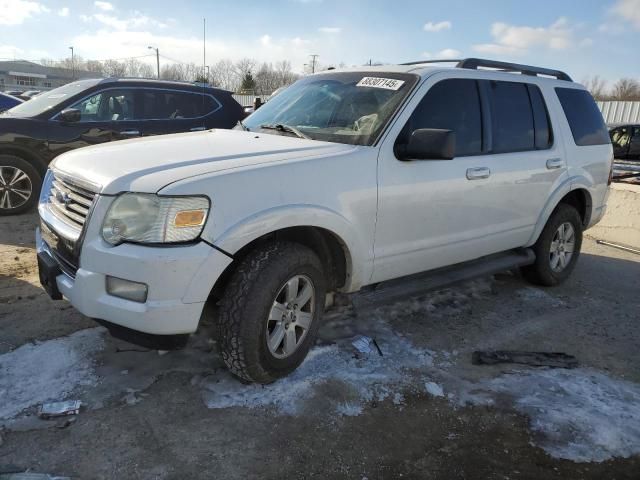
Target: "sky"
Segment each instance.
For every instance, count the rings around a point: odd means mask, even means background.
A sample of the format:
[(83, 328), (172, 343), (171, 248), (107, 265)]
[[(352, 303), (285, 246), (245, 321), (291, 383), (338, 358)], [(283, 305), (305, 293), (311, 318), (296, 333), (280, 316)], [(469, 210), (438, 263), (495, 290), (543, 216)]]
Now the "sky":
[(315, 53), (321, 66), (359, 65), (369, 62), (394, 63), (439, 58), (482, 57), (563, 69), (579, 81), (596, 74), (611, 82), (623, 77), (640, 78), (640, 0), (556, 0), (518, 1), (499, 0), (467, 1), (393, 0), (271, 0), (267, 1), (193, 0), (109, 0), (0, 0), (0, 59), (20, 58), (38, 61), (43, 58), (61, 59), (70, 55), (69, 45), (84, 59), (121, 59), (134, 56), (155, 66), (155, 55), (147, 46), (159, 47), (162, 61), (203, 62), (203, 18), (206, 18), (206, 63), (211, 66), (224, 57), (235, 61), (247, 57), (268, 62), (289, 60), (295, 71), (302, 72)]

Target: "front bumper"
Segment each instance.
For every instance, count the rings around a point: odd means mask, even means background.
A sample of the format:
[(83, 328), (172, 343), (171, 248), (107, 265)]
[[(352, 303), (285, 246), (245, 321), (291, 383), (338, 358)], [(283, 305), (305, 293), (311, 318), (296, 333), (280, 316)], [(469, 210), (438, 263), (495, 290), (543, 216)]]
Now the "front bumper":
[[(156, 335), (188, 334), (196, 331), (206, 300), (217, 279), (231, 262), (230, 258), (203, 242), (188, 246), (154, 247), (126, 244), (115, 247), (109, 246), (100, 238), (95, 236), (90, 241), (88, 235), (83, 245), (80, 258), (80, 267), (73, 278), (65, 273), (59, 274), (55, 279), (59, 290), (77, 310), (87, 316), (141, 332)], [(106, 290), (106, 275), (147, 284), (149, 289), (147, 302), (141, 303), (109, 295)], [(39, 228), (36, 232), (36, 244), (38, 252), (47, 251), (49, 246), (42, 239)]]

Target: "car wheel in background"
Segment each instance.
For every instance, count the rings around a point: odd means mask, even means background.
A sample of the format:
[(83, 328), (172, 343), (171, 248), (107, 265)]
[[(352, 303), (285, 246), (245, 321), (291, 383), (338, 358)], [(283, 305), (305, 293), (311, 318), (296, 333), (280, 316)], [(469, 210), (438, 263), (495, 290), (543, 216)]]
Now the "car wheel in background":
[(42, 177), (34, 167), (28, 162), (16, 156), (3, 154), (0, 154), (0, 215), (11, 215), (23, 213), (31, 209), (37, 203), (42, 182)]

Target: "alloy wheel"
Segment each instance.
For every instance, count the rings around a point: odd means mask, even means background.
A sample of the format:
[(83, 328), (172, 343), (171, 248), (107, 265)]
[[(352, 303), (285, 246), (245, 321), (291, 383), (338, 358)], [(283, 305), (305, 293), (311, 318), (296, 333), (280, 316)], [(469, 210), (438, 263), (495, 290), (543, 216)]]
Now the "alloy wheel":
[(304, 275), (296, 275), (288, 280), (281, 288), (275, 298), (267, 320), (266, 333), (266, 339), (269, 352), (275, 357), (281, 359), (291, 356), (301, 345), (311, 326), (314, 316), (316, 291), (310, 278)]
[(571, 223), (565, 222), (559, 226), (555, 233), (551, 243), (549, 259), (551, 269), (557, 273), (562, 272), (570, 262), (574, 252), (576, 238), (574, 228)]
[(33, 193), (33, 186), (31, 180), (27, 174), (19, 168), (11, 166), (0, 166), (0, 209), (14, 209), (22, 206), (29, 201)]

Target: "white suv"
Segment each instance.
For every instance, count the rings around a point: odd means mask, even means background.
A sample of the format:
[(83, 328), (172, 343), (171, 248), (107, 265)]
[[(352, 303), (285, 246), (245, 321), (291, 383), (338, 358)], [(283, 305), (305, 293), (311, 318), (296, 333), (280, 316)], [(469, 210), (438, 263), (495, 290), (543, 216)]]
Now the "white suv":
[(521, 266), (526, 278), (543, 285), (554, 285), (566, 279), (578, 260), (583, 230), (599, 221), (604, 212), (612, 163), (612, 147), (603, 120), (590, 94), (561, 71), (468, 58), (452, 68), (423, 63), (324, 72), (304, 78), (272, 99), (233, 130), (215, 130), (125, 141), (73, 151), (59, 156), (51, 166), (42, 189), (37, 247), (41, 281), (53, 298), (66, 297), (80, 312), (105, 324), (113, 334), (141, 343), (174, 347), (198, 328), (206, 301), (217, 301), (218, 343), (229, 370), (246, 381), (270, 382), (292, 371), (303, 361), (317, 333), (328, 292), (369, 292), (389, 280), (446, 267), (495, 261), (502, 254), (501, 268)]

